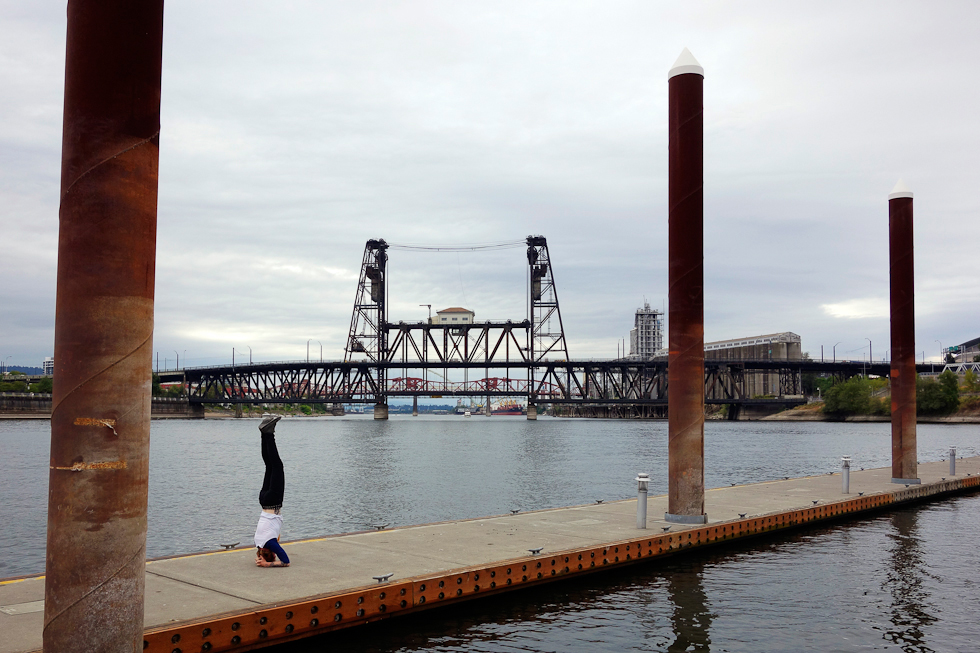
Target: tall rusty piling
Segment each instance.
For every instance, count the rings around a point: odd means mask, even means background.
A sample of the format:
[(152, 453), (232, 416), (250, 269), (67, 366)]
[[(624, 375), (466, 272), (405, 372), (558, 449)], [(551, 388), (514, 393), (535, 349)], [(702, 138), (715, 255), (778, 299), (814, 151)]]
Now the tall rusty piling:
[(43, 643), (45, 652), (143, 650), (143, 617), (158, 174), (163, 0), (73, 0), (67, 7), (67, 41), (56, 312)]
[(917, 470), (916, 419), (916, 391), (913, 242), (913, 192), (900, 180), (888, 197), (889, 213), (890, 307), (891, 348), (892, 354), (890, 371), (891, 391), (892, 469), (892, 481), (896, 483), (919, 483)]
[(669, 485), (667, 521), (683, 523), (707, 523), (704, 510), (704, 384), (703, 271), (703, 69), (686, 47), (669, 72), (669, 343), (668, 376), (669, 454)]

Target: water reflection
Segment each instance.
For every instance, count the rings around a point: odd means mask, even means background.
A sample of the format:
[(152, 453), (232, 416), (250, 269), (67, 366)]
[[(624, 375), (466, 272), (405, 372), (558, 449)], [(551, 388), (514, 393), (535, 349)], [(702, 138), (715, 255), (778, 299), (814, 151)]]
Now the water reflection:
[(709, 632), (714, 616), (708, 608), (708, 600), (703, 583), (704, 563), (700, 558), (692, 560), (689, 564), (675, 564), (667, 575), (667, 596), (672, 605), (671, 621), (673, 630), (674, 640), (667, 649), (670, 653), (693, 651), (710, 651), (711, 640)]
[(887, 569), (884, 588), (892, 597), (889, 619), (892, 627), (884, 633), (884, 640), (898, 645), (907, 653), (926, 653), (935, 650), (926, 644), (926, 637), (923, 630), (939, 620), (927, 611), (930, 595), (925, 587), (924, 580), (928, 572), (920, 539), (918, 523), (919, 515), (917, 510), (902, 510), (893, 514), (890, 520), (893, 531), (888, 535), (891, 542), (890, 565)]

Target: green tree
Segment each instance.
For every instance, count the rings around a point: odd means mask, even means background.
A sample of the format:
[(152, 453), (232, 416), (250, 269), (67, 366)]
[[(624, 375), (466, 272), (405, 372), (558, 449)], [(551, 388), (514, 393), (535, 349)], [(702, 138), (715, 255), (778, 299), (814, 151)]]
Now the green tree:
[(37, 383), (31, 384), (30, 389), (31, 392), (40, 393), (46, 393), (50, 394), (52, 391), (52, 379), (48, 378), (45, 378)]
[(829, 375), (825, 377), (817, 377), (814, 382), (815, 388), (820, 390), (821, 395), (825, 396), (828, 390), (835, 385), (835, 379)]
[(970, 393), (975, 393), (980, 392), (980, 384), (975, 373), (971, 370), (967, 370), (964, 375), (963, 391)]
[(857, 376), (834, 385), (827, 390), (824, 396), (825, 400), (823, 411), (830, 414), (841, 415), (847, 415), (868, 414), (872, 412), (872, 384), (864, 377)]
[(152, 373), (152, 396), (159, 396), (163, 394), (163, 392), (160, 383), (160, 378), (156, 373)]
[(917, 378), (917, 413), (924, 415), (936, 415), (953, 413), (959, 406), (959, 393), (957, 376), (949, 370), (939, 375), (938, 380)]

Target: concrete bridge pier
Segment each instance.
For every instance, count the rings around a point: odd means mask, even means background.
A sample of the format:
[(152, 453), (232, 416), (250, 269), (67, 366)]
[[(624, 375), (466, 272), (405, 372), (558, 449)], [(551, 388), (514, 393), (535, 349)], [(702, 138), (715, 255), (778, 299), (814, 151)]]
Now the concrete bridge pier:
[(387, 403), (377, 403), (374, 407), (373, 415), (375, 420), (387, 420), (389, 417), (389, 411)]
[(412, 415), (413, 417), (417, 417), (419, 413), (418, 410), (418, 396), (414, 394), (413, 399), (413, 406)]
[(526, 416), (527, 420), (537, 420), (537, 410), (535, 404), (529, 403), (527, 407), (527, 414)]
[(703, 69), (686, 47), (668, 73), (669, 95), (669, 206), (668, 210), (669, 254), (669, 321), (668, 392), (669, 470), (668, 508), (664, 519), (669, 522), (692, 524), (706, 524), (704, 474), (704, 374), (703, 280)]
[(163, 1), (84, 0), (68, 3), (53, 387), (42, 642), (44, 651), (141, 651), (143, 646), (152, 351), (159, 150)]
[(900, 180), (889, 195), (890, 318), (892, 356), (890, 371), (891, 395), (892, 467), (892, 483), (918, 484), (916, 429), (916, 381), (914, 327), (913, 202), (913, 192)]

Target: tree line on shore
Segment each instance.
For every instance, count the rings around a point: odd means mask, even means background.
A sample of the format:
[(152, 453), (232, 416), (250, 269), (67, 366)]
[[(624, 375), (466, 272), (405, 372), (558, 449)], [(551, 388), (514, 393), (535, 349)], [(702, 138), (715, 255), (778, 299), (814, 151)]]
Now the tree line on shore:
[[(821, 390), (824, 398), (823, 412), (839, 416), (860, 415), (888, 415), (892, 412), (888, 380), (883, 378), (871, 379), (861, 376), (834, 383), (831, 379)], [(929, 416), (949, 415), (961, 408), (971, 409), (980, 407), (980, 380), (971, 372), (967, 371), (961, 385), (957, 375), (947, 370), (934, 379), (917, 377), (916, 390), (916, 411), (918, 415)]]
[(8, 393), (41, 393), (43, 394), (52, 392), (52, 382), (51, 378), (45, 378), (35, 383), (28, 383), (25, 378), (18, 378), (27, 376), (22, 372), (17, 370), (13, 370), (3, 375), (2, 379), (0, 379), (0, 392)]

